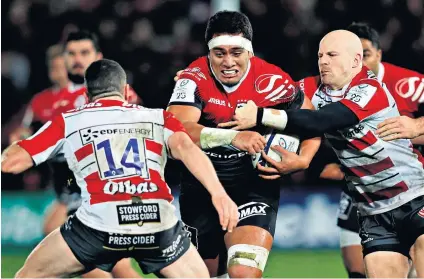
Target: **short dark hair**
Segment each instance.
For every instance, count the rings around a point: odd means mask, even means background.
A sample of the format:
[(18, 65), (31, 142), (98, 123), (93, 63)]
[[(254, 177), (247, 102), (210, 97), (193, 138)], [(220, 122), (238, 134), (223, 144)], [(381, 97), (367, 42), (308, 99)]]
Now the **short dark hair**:
[(231, 11), (220, 11), (208, 19), (207, 27), (205, 33), (205, 38), (206, 44), (211, 40), (214, 34), (226, 33), (231, 34), (242, 34), (244, 38), (252, 41), (253, 37), (253, 32), (251, 24), (248, 18), (245, 14), (239, 12)]
[(92, 41), (94, 47), (97, 52), (101, 52), (100, 43), (99, 45), (99, 40), (96, 34), (87, 30), (80, 30), (82, 31), (71, 32), (69, 33), (65, 42), (65, 48), (67, 44), (67, 43), (71, 41), (89, 40)]
[(115, 61), (107, 59), (102, 59), (92, 63), (87, 69), (85, 73), (85, 81), (87, 89), (87, 95), (90, 100), (111, 96), (122, 95), (123, 97), (123, 89), (127, 82), (126, 74), (124, 70), (119, 63)]
[(369, 40), (372, 44), (372, 45), (378, 49), (380, 49), (380, 44), (379, 35), (377, 31), (368, 24), (364, 22), (354, 22), (348, 26), (347, 30), (357, 35), (360, 39), (364, 39)]

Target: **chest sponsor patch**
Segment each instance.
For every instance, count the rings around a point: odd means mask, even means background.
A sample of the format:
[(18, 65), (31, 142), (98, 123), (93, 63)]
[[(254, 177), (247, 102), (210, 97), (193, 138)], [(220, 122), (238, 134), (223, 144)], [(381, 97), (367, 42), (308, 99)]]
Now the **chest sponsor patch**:
[(161, 221), (160, 216), (159, 203), (151, 203), (147, 204), (137, 203), (138, 204), (122, 205), (118, 205), (117, 207), (118, 221), (120, 225), (136, 224), (141, 227), (144, 223), (156, 223)]

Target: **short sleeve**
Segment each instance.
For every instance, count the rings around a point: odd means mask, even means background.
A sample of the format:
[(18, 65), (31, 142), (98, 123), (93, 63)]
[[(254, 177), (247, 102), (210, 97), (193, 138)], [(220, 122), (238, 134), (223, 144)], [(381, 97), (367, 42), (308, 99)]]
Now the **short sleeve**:
[(49, 121), (43, 126), (32, 136), (25, 140), (19, 142), (18, 145), (24, 149), (30, 154), (34, 161), (36, 165), (38, 165), (47, 160), (62, 152), (63, 146), (65, 140), (64, 121), (62, 115), (56, 117), (51, 121)]
[(346, 97), (340, 101), (340, 102), (353, 111), (360, 121), (384, 109), (389, 107), (389, 101), (385, 91), (377, 81), (371, 79), (371, 81), (352, 86), (346, 94)]
[(171, 135), (172, 135), (176, 132), (183, 132), (188, 134), (182, 123), (171, 113), (164, 110), (163, 112), (164, 122), (164, 142), (167, 148), (168, 151), (169, 149), (168, 144), (168, 140)]
[(194, 80), (187, 78), (180, 78), (176, 83), (170, 100), (168, 106), (175, 105), (188, 105), (196, 107), (201, 110), (203, 107), (203, 102), (199, 95), (199, 89), (197, 84)]

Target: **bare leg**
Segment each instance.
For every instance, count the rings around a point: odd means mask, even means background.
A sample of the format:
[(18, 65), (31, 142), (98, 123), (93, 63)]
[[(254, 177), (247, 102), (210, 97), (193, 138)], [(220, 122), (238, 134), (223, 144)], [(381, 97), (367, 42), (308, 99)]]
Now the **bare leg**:
[(407, 278), (408, 273), (409, 269), (409, 265), (408, 258), (402, 254), (395, 252), (383, 251), (379, 251), (368, 254), (364, 257), (366, 273), (368, 278)]

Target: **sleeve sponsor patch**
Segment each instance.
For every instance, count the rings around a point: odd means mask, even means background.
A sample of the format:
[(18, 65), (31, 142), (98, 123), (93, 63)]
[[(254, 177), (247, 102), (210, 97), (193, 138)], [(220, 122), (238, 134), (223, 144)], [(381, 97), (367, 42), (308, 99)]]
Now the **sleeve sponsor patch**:
[(361, 108), (365, 108), (365, 107), (369, 102), (374, 95), (377, 90), (377, 87), (367, 84), (362, 84), (355, 86), (350, 89), (346, 96), (346, 99), (350, 100), (355, 103), (359, 105)]
[(170, 101), (170, 103), (176, 102), (180, 102), (195, 103), (195, 94), (197, 86), (197, 85), (193, 80), (187, 79), (181, 79), (176, 82)]

